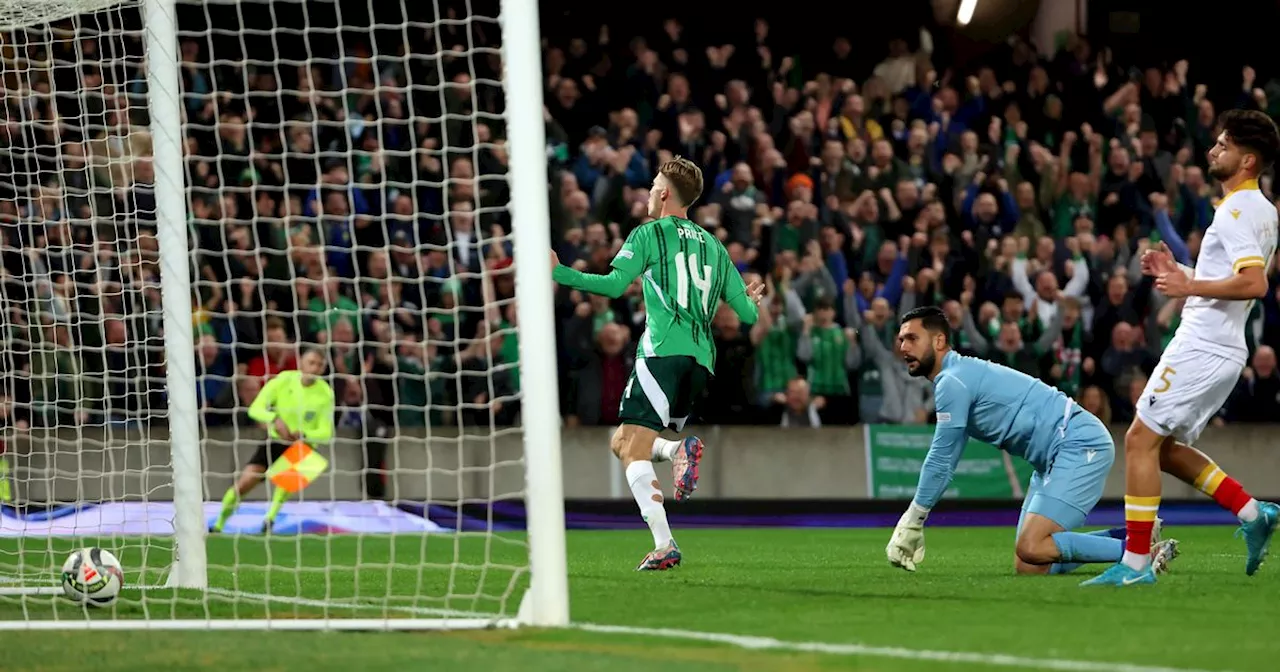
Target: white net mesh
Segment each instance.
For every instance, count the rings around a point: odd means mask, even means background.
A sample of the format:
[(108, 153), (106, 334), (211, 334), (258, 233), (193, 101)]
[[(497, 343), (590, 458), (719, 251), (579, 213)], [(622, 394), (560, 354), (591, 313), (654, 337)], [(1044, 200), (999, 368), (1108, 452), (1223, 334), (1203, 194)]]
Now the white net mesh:
[(0, 5), (0, 30), (20, 29), (78, 16), (125, 4), (116, 0), (8, 0)]
[[(513, 615), (527, 580), (528, 551), (523, 537), (501, 531), (502, 502), (521, 499), (524, 488), (500, 40), (496, 3), (441, 4), (391, 1), (260, 0), (179, 3), (176, 8), (188, 225), (196, 368), (206, 520), (217, 517), (220, 499), (266, 436), (246, 415), (266, 380), (295, 366), (300, 344), (322, 345), (337, 403), (338, 439), (317, 448), (331, 463), (326, 473), (282, 507), (270, 535), (261, 534), (271, 488), (257, 488), (207, 543), (209, 591), (161, 589), (172, 563), (174, 518), (159, 253), (143, 23), (139, 2), (78, 4), (89, 12), (67, 19), (38, 2), (0, 2), (0, 15), (23, 25), (3, 34), (4, 127), (0, 131), (0, 251), (3, 255), (0, 439), (4, 443), (0, 540), (0, 620), (422, 618), (444, 615)], [(121, 558), (129, 585), (113, 609), (88, 611), (56, 597), (57, 569), (71, 549), (99, 545)]]

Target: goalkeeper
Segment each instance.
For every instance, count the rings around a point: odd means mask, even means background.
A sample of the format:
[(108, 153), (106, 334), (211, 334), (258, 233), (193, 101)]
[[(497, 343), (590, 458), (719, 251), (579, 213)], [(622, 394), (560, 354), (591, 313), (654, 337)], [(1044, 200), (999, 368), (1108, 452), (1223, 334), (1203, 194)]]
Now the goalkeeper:
[(671, 426), (680, 431), (714, 369), (715, 345), (710, 323), (722, 299), (727, 302), (745, 323), (756, 322), (763, 283), (747, 287), (719, 239), (688, 219), (687, 209), (702, 194), (703, 178), (699, 167), (680, 157), (661, 165), (649, 194), (649, 222), (634, 229), (612, 261), (612, 271), (606, 275), (585, 274), (561, 264), (552, 251), (553, 280), (565, 286), (617, 299), (641, 275), (647, 326), (639, 344), (635, 366), (624, 391), (619, 414), (622, 423), (611, 439), (612, 452), (620, 459), (635, 500), (653, 536), (655, 547), (639, 564), (637, 571), (666, 570), (681, 563), (681, 554), (671, 534), (653, 461), (672, 462), (677, 502), (687, 499), (696, 487), (703, 444), (696, 436), (677, 441), (661, 439), (660, 432)]
[[(937, 424), (912, 503), (897, 525), (886, 551), (890, 563), (912, 572), (924, 557), (923, 525), (930, 511), (946, 491), (970, 437), (987, 442), (1025, 460), (1035, 467), (1018, 522), (1015, 565), (1019, 574), (1054, 574), (1070, 572), (1084, 563), (1115, 563), (1124, 552), (1124, 541), (1110, 531), (1088, 534), (1070, 531), (1081, 526), (1102, 495), (1104, 483), (1115, 458), (1114, 442), (1106, 426), (1060, 391), (1013, 369), (951, 352), (949, 322), (937, 307), (920, 307), (903, 315), (899, 335), (899, 348), (911, 376), (924, 376), (934, 382)], [(1153, 563), (1162, 572), (1178, 550), (1176, 540), (1157, 541), (1152, 548)]]
[[(212, 531), (221, 532), (227, 520), (237, 509), (242, 497), (254, 489), (264, 478), (265, 471), (295, 442), (302, 441), (312, 444), (330, 441), (334, 432), (334, 394), (329, 384), (320, 377), (325, 367), (325, 357), (317, 346), (306, 350), (298, 362), (298, 370), (281, 372), (265, 384), (249, 408), (248, 415), (268, 431), (269, 437), (245, 464), (238, 480), (224, 495), (220, 512)], [(283, 488), (276, 487), (263, 524), (264, 533), (270, 530), (279, 511), (291, 492)]]

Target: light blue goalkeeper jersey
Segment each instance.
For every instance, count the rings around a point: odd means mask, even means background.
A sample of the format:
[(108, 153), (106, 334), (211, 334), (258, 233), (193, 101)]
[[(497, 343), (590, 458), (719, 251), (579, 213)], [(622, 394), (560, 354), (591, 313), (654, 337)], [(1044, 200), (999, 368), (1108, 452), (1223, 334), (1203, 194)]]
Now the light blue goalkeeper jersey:
[[(915, 499), (916, 503), (927, 508), (933, 507), (946, 491), (969, 437), (995, 446), (1027, 461), (1040, 473), (1048, 473), (1075, 416), (1087, 413), (1060, 391), (1028, 375), (988, 361), (959, 355), (953, 351), (943, 356), (941, 372), (934, 379), (937, 423), (933, 440), (923, 466)], [(1097, 428), (1098, 422), (1079, 422), (1081, 430)]]

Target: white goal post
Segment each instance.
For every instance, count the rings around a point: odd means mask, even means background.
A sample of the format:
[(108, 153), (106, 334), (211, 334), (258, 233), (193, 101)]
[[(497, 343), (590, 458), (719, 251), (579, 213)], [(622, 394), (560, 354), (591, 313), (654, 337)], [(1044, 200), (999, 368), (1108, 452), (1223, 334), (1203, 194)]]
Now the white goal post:
[[(0, 501), (0, 629), (423, 629), (569, 625), (569, 610), (538, 6), (526, 0), (0, 0)], [(337, 408), (334, 439), (309, 441), (328, 461), (328, 471), (269, 509), (275, 481), (237, 498), (229, 490), (256, 449), (279, 456), (248, 412), (267, 379), (294, 366), (306, 347), (324, 353)], [(99, 545), (121, 558), (127, 586), (113, 606), (94, 610), (61, 598), (58, 570), (67, 552)]]

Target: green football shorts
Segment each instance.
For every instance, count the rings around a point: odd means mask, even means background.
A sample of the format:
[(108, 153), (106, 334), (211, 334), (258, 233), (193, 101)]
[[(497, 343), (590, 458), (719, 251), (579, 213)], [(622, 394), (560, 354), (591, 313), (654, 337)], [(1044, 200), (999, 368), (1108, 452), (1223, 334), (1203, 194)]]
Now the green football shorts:
[(654, 357), (637, 359), (631, 376), (625, 389), (620, 407), (620, 423), (646, 427), (660, 432), (669, 427), (680, 432), (689, 417), (694, 403), (702, 394), (710, 378), (710, 373), (693, 358), (688, 356)]

